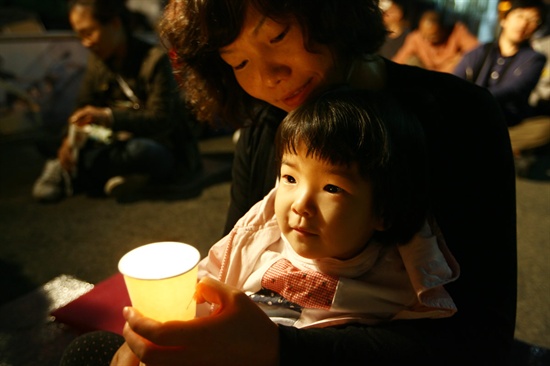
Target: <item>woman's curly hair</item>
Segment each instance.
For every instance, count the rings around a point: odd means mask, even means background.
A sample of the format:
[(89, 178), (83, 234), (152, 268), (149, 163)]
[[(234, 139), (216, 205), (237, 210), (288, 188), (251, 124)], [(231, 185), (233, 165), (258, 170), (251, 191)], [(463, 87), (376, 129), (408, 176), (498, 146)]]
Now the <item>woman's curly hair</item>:
[(304, 31), (306, 42), (314, 42), (328, 45), (338, 55), (353, 57), (376, 52), (384, 41), (387, 32), (384, 26), (378, 0), (360, 0), (354, 1), (332, 0), (171, 0), (166, 7), (159, 26), (161, 38), (170, 52), (175, 73), (187, 101), (199, 120), (212, 123), (219, 118), (235, 127), (240, 127), (245, 119), (253, 118), (253, 114), (262, 103), (248, 95), (237, 83), (232, 68), (220, 58), (219, 49), (232, 43), (240, 33), (248, 6), (252, 6), (261, 13), (275, 20), (284, 20), (291, 16), (296, 18)]

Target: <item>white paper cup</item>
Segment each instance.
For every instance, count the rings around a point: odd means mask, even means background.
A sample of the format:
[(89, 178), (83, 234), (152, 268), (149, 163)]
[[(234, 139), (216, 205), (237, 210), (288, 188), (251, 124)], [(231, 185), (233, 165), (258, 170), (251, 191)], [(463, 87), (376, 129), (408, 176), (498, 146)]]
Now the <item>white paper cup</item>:
[(184, 243), (174, 242), (157, 242), (138, 247), (125, 254), (118, 263), (118, 269), (123, 274), (132, 305), (145, 316), (163, 322), (173, 320), (189, 320), (195, 317), (196, 311), (196, 304), (193, 298), (197, 281), (198, 262), (200, 261), (200, 252), (192, 246)]

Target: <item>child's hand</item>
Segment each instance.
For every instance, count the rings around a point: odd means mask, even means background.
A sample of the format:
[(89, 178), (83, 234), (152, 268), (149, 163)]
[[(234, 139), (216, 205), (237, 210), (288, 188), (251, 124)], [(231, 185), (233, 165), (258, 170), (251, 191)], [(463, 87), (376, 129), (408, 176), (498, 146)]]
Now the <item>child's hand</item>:
[[(148, 366), (160, 364), (167, 365), (225, 365), (230, 364), (243, 365), (257, 365), (260, 360), (262, 364), (273, 365), (278, 364), (279, 342), (277, 327), (261, 309), (244, 293), (210, 278), (204, 278), (197, 285), (196, 298), (198, 303), (207, 302), (214, 304), (216, 309), (212, 315), (187, 321), (174, 321), (163, 323), (144, 317), (134, 308), (125, 308), (124, 315), (127, 321), (123, 334), (130, 349)], [(121, 348), (117, 354), (119, 358), (126, 357), (127, 350)]]

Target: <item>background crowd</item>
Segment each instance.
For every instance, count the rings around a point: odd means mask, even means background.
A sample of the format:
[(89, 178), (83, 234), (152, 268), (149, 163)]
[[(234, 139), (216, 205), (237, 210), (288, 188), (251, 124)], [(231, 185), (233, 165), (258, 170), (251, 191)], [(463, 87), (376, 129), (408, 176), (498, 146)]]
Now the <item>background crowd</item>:
[(495, 97), (505, 113), (516, 162), (517, 174), (528, 177), (530, 168), (547, 153), (550, 136), (550, 112), (548, 108), (550, 89), (548, 85), (548, 69), (550, 60), (548, 12), (550, 5), (543, 1), (499, 1), (497, 9), (498, 22), (494, 30), (494, 38), (480, 43), (474, 29), (470, 29), (465, 19), (458, 14), (433, 4), (419, 4), (398, 0), (382, 1), (385, 22), (391, 32), (379, 52), (394, 61), (457, 75), (489, 90)]

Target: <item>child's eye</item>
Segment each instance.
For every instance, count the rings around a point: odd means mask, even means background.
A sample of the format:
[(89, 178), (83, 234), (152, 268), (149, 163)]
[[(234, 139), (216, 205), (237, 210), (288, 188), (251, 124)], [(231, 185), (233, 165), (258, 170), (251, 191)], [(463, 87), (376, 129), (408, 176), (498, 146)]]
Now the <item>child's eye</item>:
[(287, 26), (283, 31), (283, 32), (279, 34), (279, 35), (274, 38), (270, 40), (270, 43), (277, 43), (283, 40), (288, 33), (290, 29), (290, 26)]
[(340, 188), (334, 185), (329, 184), (324, 187), (324, 190), (330, 193), (332, 193), (334, 194), (343, 192), (344, 191)]
[(285, 182), (288, 183), (292, 184), (296, 183), (296, 181), (293, 176), (289, 175), (285, 175), (282, 177)]

